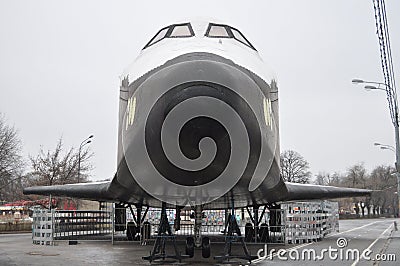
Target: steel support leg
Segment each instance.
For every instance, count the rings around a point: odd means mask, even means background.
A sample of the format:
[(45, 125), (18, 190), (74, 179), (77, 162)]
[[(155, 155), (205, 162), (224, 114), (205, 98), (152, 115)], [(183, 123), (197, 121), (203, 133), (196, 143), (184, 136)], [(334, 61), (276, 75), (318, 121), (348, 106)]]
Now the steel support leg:
[[(228, 222), (226, 226), (225, 232), (227, 232), (225, 237), (224, 254), (221, 256), (215, 256), (214, 259), (221, 262), (228, 260), (232, 258), (238, 258), (247, 260), (251, 263), (252, 258), (244, 240), (244, 238), (241, 234), (241, 232), (236, 220), (235, 213), (234, 205), (232, 199), (232, 205), (231, 212), (228, 218)], [(235, 241), (240, 242), (243, 249), (244, 255), (232, 255), (232, 245)]]
[[(162, 206), (160, 224), (158, 228), (158, 233), (153, 249), (150, 254), (150, 256), (142, 257), (142, 259), (147, 260), (151, 262), (155, 260), (160, 259), (165, 260), (163, 259), (170, 258), (175, 259), (181, 262), (182, 258), (187, 257), (180, 254), (177, 248), (175, 235), (172, 234), (171, 228), (168, 221), (166, 210), (166, 203), (163, 203)], [(165, 249), (167, 239), (168, 240), (172, 240), (173, 245), (175, 254), (173, 255), (167, 255)]]
[(195, 207), (195, 221), (194, 228), (195, 242), (195, 246), (197, 247), (201, 247), (201, 242), (202, 240), (201, 235), (202, 217), (202, 209), (200, 205), (196, 206)]
[(254, 213), (254, 232), (255, 242), (256, 244), (258, 239), (259, 219), (259, 206), (257, 205), (253, 207)]

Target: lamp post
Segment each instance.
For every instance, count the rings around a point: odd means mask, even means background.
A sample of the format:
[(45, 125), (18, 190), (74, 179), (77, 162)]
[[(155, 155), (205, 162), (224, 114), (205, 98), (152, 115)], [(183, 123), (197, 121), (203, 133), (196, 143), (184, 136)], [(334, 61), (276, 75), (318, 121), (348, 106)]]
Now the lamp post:
[(79, 184), (80, 180), (80, 171), (81, 155), (81, 151), (82, 147), (90, 143), (91, 143), (91, 139), (93, 138), (93, 135), (90, 135), (89, 137), (82, 141), (79, 147), (78, 156), (78, 176), (77, 180)]
[[(398, 208), (400, 211), (400, 150), (399, 131), (398, 104), (396, 90), (389, 85), (385, 83), (372, 81), (365, 81), (361, 79), (353, 79), (352, 82), (354, 84), (371, 84), (378, 85), (378, 87), (370, 85), (365, 86), (365, 90), (382, 90), (386, 92), (389, 109), (390, 114), (393, 126), (394, 126), (395, 140), (395, 147), (387, 145), (380, 145), (377, 143), (382, 149), (387, 149), (395, 151), (396, 159), (395, 163), (397, 182)], [(382, 85), (385, 88), (381, 88)]]
[(353, 84), (375, 84), (379, 86), (377, 87), (369, 85), (366, 85), (365, 88), (365, 89), (370, 90), (382, 90), (386, 91), (387, 90), (379, 87), (381, 86), (385, 86), (386, 89), (387, 85), (385, 83), (370, 81), (366, 81), (359, 79), (353, 79), (352, 82)]
[(364, 89), (368, 91), (373, 90), (380, 90), (387, 91), (385, 89), (369, 85), (367, 85), (363, 88), (366, 88)]
[[(394, 217), (397, 217), (400, 215), (400, 209), (398, 208), (396, 209), (398, 210), (396, 210), (395, 206), (395, 202), (394, 205), (394, 211), (395, 211), (398, 211), (394, 214)], [(395, 195), (396, 193), (399, 198), (399, 192), (394, 192)], [(399, 207), (400, 207), (399, 205), (398, 207)], [(397, 216), (396, 215), (397, 213)]]
[(390, 145), (382, 144), (378, 143), (374, 143), (374, 146), (378, 146), (380, 149), (385, 150), (390, 150), (394, 152), (396, 152), (394, 147)]

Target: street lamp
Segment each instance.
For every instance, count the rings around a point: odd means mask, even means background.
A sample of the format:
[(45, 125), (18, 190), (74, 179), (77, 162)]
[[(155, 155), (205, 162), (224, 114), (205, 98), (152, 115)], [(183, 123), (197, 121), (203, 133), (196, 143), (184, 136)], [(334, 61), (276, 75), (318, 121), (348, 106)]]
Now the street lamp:
[(82, 147), (90, 143), (91, 143), (91, 139), (93, 138), (93, 135), (90, 135), (89, 137), (82, 141), (79, 147), (78, 156), (78, 176), (77, 180), (79, 184), (80, 180), (80, 171), (81, 155), (81, 151)]
[(354, 84), (374, 84), (378, 85), (378, 87), (370, 85), (366, 85), (364, 88), (369, 91), (372, 90), (380, 90), (387, 91), (379, 86), (383, 86), (387, 87), (388, 86), (384, 83), (371, 81), (366, 81), (359, 79), (353, 79), (352, 82)]
[(380, 90), (387, 91), (385, 89), (378, 87), (370, 85), (367, 85), (363, 88), (366, 88), (364, 89), (368, 91), (373, 90)]
[(390, 147), (381, 146), (380, 149), (385, 150), (390, 150), (394, 152), (396, 151), (392, 148)]
[(374, 143), (374, 146), (378, 146), (380, 149), (385, 150), (390, 150), (394, 152), (396, 152), (394, 147), (390, 145), (382, 144), (378, 143)]
[[(400, 151), (399, 128), (399, 121), (398, 114), (399, 114), (397, 97), (396, 88), (390, 86), (390, 83), (388, 84), (380, 82), (369, 81), (365, 81), (361, 79), (353, 79), (352, 82), (354, 84), (374, 84), (379, 86), (377, 87), (368, 85), (364, 87), (368, 90), (383, 90), (386, 92), (389, 109), (390, 114), (395, 133), (395, 148), (388, 145), (378, 145), (376, 146), (381, 146), (381, 149), (387, 149), (395, 151), (396, 156), (395, 169), (396, 167), (397, 184), (398, 206), (400, 210)], [(385, 89), (379, 88), (384, 85)]]
[(367, 81), (360, 79), (352, 79), (352, 83), (355, 84), (362, 84), (360, 83), (369, 84), (374, 84), (381, 85), (386, 87), (387, 85), (385, 83), (372, 81)]

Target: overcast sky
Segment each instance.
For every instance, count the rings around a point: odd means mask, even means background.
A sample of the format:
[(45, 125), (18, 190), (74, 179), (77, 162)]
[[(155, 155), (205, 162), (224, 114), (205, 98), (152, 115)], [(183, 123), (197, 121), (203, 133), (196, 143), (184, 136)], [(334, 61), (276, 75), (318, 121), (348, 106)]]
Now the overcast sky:
[[(372, 143), (377, 142), (394, 145), (393, 127), (390, 120), (385, 94), (381, 91), (366, 92), (361, 85), (352, 85), (351, 78), (362, 78), (367, 80), (382, 81), (382, 75), (372, 0), (310, 1), (140, 1), (0, 1), (0, 112), (4, 114), (8, 123), (16, 127), (23, 144), (24, 157), (37, 154), (41, 146), (45, 149), (54, 149), (59, 138), (63, 137), (66, 148), (79, 146), (80, 142), (91, 134), (95, 136), (90, 146), (95, 155), (93, 161), (95, 168), (91, 179), (98, 180), (112, 177), (116, 170), (118, 101), (119, 97), (119, 77), (123, 69), (134, 60), (140, 50), (161, 27), (192, 17), (214, 17), (241, 30), (257, 49), (265, 61), (276, 72), (279, 89), (281, 150), (291, 149), (299, 152), (310, 162), (312, 173), (337, 171), (345, 172), (348, 167), (359, 162), (364, 162), (368, 170), (382, 164), (394, 164), (394, 152), (376, 149)], [(400, 1), (390, 0), (386, 4), (396, 77), (399, 81), (400, 51)]]

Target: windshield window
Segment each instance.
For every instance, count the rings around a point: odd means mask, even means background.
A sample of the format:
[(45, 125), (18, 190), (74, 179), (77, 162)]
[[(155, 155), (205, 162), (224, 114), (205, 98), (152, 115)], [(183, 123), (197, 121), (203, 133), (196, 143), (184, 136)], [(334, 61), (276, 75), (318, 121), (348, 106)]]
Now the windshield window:
[(207, 35), (205, 36), (212, 37), (217, 37), (228, 38), (230, 37), (226, 27), (221, 25), (214, 25), (210, 24)]
[(184, 24), (186, 25), (178, 25), (174, 26), (172, 31), (170, 35), (170, 37), (189, 37), (193, 36), (188, 24)]
[(165, 38), (173, 38), (190, 37), (194, 36), (194, 32), (192, 28), (190, 23), (185, 23), (183, 24), (175, 24), (164, 28), (159, 31), (143, 49), (145, 49), (150, 46), (164, 39)]
[(240, 42), (242, 42), (244, 44), (253, 48), (252, 46), (242, 34), (242, 33), (237, 30), (233, 28), (231, 28), (232, 33), (234, 38)]
[(207, 30), (205, 35), (206, 37), (219, 38), (232, 38), (249, 47), (253, 49), (254, 50), (256, 50), (240, 31), (227, 25), (218, 24), (210, 23)]
[(164, 38), (165, 38), (165, 36), (169, 29), (169, 27), (165, 28), (164, 28), (159, 31), (151, 40), (146, 46), (147, 47), (156, 43)]

